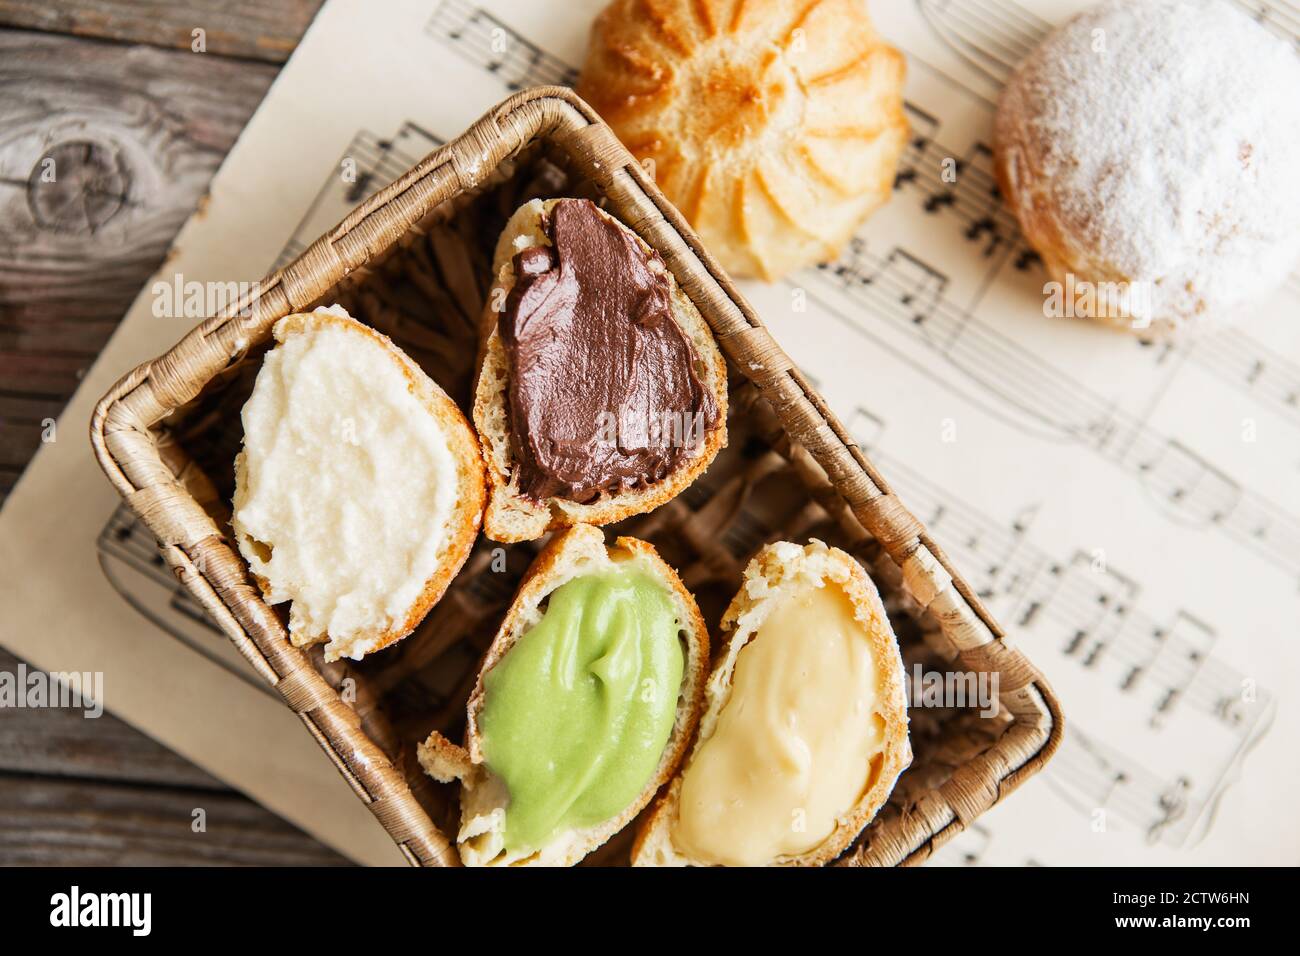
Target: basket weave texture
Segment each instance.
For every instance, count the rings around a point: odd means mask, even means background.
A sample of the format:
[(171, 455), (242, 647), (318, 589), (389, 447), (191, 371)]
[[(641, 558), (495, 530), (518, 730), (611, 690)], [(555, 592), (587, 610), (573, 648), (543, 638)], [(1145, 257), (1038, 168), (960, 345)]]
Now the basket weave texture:
[[(730, 444), (703, 478), (665, 506), (616, 525), (617, 532), (651, 540), (697, 596), (710, 628), (715, 628), (750, 556), (767, 541), (816, 537), (848, 550), (870, 570), (886, 602), (908, 666), (998, 674), (1000, 714), (986, 719), (971, 708), (912, 708), (913, 761), (885, 808), (838, 865), (917, 864), (1042, 767), (1058, 746), (1063, 727), (1059, 704), (1037, 669), (1014, 648), (921, 524), (903, 505), (645, 173), (593, 111), (568, 89), (543, 87), (512, 95), (454, 141), (430, 154), (261, 283), (254, 295), (201, 324), (164, 355), (129, 372), (99, 403), (90, 426), (95, 455), (111, 482), (156, 537), (167, 564), (259, 674), (279, 693), (414, 865), (456, 865), (456, 793), (423, 775), (414, 758), (414, 744), (436, 728), (455, 738), (463, 727), (464, 703), (482, 655), (537, 544), (500, 549), (483, 539), (441, 602), (407, 640), (358, 664), (325, 664), (319, 653), (292, 647), (281, 614), (264, 602), (228, 535), (233, 458), (242, 438), (238, 416), (278, 318), (333, 301), (392, 337), (463, 407), (469, 400), (492, 247), (508, 215), (527, 198), (577, 194), (595, 199), (657, 249), (714, 331), (731, 373)], [(625, 861), (631, 827), (589, 860), (607, 864)]]

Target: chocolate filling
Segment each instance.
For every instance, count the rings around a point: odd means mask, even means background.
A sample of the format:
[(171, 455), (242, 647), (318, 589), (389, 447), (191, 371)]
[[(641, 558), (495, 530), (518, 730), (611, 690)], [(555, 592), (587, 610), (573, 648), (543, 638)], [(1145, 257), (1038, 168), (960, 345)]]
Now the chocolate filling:
[(513, 258), (516, 278), (499, 325), (510, 368), (508, 395), (511, 436), (520, 493), (537, 501), (556, 496), (581, 503), (658, 482), (700, 449), (719, 417), (716, 402), (695, 371), (695, 348), (672, 316), (669, 277), (661, 258), (601, 214), (589, 200), (564, 199), (553, 205), (542, 225), (551, 245), (526, 248)]

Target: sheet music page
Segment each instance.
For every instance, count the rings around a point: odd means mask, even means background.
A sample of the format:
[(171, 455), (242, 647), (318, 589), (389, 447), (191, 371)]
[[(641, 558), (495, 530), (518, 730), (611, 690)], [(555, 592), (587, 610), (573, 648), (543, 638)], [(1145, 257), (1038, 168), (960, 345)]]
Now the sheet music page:
[[(1300, 717), (1285, 691), (1300, 680), (1300, 274), (1240, 328), (1183, 346), (1151, 346), (1082, 321), (1044, 317), (1044, 272), (994, 191), (989, 140), (995, 99), (1014, 62), (1082, 3), (1017, 0), (875, 0), (869, 7), (881, 32), (908, 56), (907, 107), (912, 130), (893, 199), (867, 223), (836, 262), (771, 285), (743, 283), (745, 293), (901, 496), (1059, 693), (1069, 722), (1065, 743), (1050, 767), (937, 854), (934, 864), (1300, 863), (1300, 822), (1293, 813)], [(356, 859), (391, 863), (384, 836), (298, 725), (156, 562), (152, 538), (117, 501), (80, 439), (93, 403), (121, 373), (175, 343), (185, 325), (153, 318), (148, 285), (59, 425), (76, 438), (46, 446), (0, 515), (0, 586), (7, 622), (0, 640), (47, 669), (104, 669), (108, 707)], [(213, 183), (211, 203), (185, 227), (159, 279), (252, 280), (292, 257), (358, 203), (516, 88), (574, 81), (598, 0), (387, 0), (382, 12), (361, 0), (329, 0)], [(1296, 40), (1300, 19), (1281, 0), (1240, 4), (1280, 35)]]

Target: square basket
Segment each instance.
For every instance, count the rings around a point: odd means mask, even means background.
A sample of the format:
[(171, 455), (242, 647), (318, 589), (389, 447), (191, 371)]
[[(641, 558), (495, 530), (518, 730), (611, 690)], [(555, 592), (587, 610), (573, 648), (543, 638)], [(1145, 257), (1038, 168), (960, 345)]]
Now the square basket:
[[(675, 499), (614, 529), (651, 541), (695, 595), (712, 630), (754, 551), (771, 540), (818, 537), (855, 555), (876, 579), (909, 667), (998, 674), (999, 715), (981, 718), (975, 707), (910, 709), (914, 762), (875, 821), (838, 861), (839, 865), (917, 864), (1043, 766), (1060, 742), (1063, 718), (1051, 689), (1028, 659), (1004, 642), (1001, 630), (917, 519), (905, 508), (638, 163), (587, 105), (565, 88), (536, 88), (507, 98), (457, 139), (430, 154), (228, 309), (198, 326), (164, 355), (128, 373), (99, 403), (90, 426), (96, 458), (123, 498), (156, 537), (168, 566), (259, 674), (276, 689), (413, 864), (455, 866), (455, 790), (425, 776), (414, 757), (415, 744), (437, 728), (455, 740), (463, 731), (464, 705), (480, 660), (538, 543), (501, 548), (482, 538), (447, 593), (411, 637), (361, 662), (325, 664), (320, 653), (291, 646), (281, 611), (264, 603), (228, 533), (234, 457), (242, 439), (239, 414), (279, 317), (335, 302), (395, 339), (462, 407), (468, 407), (493, 245), (509, 214), (526, 199), (562, 195), (592, 197), (656, 248), (711, 327), (730, 368), (730, 443), (703, 477)], [(626, 862), (632, 826), (588, 859), (597, 865)]]

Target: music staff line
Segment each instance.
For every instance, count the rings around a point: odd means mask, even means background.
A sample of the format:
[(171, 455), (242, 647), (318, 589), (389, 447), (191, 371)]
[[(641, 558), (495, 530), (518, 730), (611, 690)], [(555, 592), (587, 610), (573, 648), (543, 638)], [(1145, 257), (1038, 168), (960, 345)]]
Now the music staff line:
[[(156, 583), (169, 590), (173, 606), (185, 613), (187, 619), (199, 620), (207, 630), (215, 631), (199, 607), (160, 563), (152, 537), (141, 524), (134, 529), (139, 533), (130, 543), (136, 545), (140, 567), (156, 576)], [(992, 540), (997, 524), (973, 511), (946, 499), (946, 503), (940, 503), (941, 493), (931, 495), (937, 506), (944, 510), (946, 531), (953, 531), (958, 519), (966, 519), (961, 542), (969, 548), (979, 550), (983, 541)], [(1028, 582), (1032, 575), (1017, 570), (1018, 567), (1035, 568), (1047, 562), (1047, 555), (1022, 549), (1017, 562), (1006, 562), (1006, 570), (994, 573), (1012, 581), (1022, 578)], [(1081, 610), (1086, 610), (1089, 598), (1085, 596), (1067, 607), (1065, 598), (1069, 592), (1062, 591), (1049, 606), (1057, 610), (1058, 617), (1071, 623), (1079, 622)], [(1003, 534), (1001, 542), (1009, 552), (1018, 547), (1020, 534), (1013, 528), (1013, 532)], [(1216, 685), (1220, 688), (1231, 687), (1240, 679), (1225, 667)], [(898, 483), (903, 484), (907, 474), (901, 464), (891, 463), (886, 469), (898, 476)], [(1167, 680), (1163, 670), (1153, 669), (1149, 678), (1154, 682)], [(1125, 812), (1137, 818), (1143, 804), (1139, 799)], [(911, 497), (918, 497), (918, 489), (923, 480), (917, 474)], [(123, 509), (120, 515), (134, 523), (134, 516)], [(1196, 705), (1200, 698), (1188, 694), (1191, 705)], [(176, 635), (189, 644), (195, 644), (181, 635)], [(1211, 783), (1210, 794), (1217, 784)]]
[(1250, 14), (1263, 26), (1284, 39), (1290, 40), (1300, 48), (1300, 8), (1291, 0), (1232, 0), (1240, 7)]
[[(1138, 418), (1031, 354), (944, 296), (948, 278), (906, 250), (896, 248), (883, 258), (870, 255), (861, 239), (854, 239), (840, 261), (803, 274), (824, 286), (831, 295), (812, 290), (808, 292), (849, 326), (865, 333), (865, 316), (872, 316), (914, 337), (1032, 421), (1036, 421), (1064, 439), (1078, 443), (1133, 474), (1178, 515), (1201, 525), (1215, 527), (1248, 549), (1300, 579), (1300, 520), (1244, 486), (1176, 440), (1160, 435)], [(856, 308), (845, 310), (840, 302), (846, 297)]]
[[(957, 54), (1000, 86), (1005, 84), (1016, 67), (1047, 35), (1054, 25), (1013, 0), (917, 0), (923, 17), (938, 36)], [(1263, 27), (1300, 48), (1300, 9), (1290, 0), (1230, 0)]]
[[(444, 144), (445, 140), (407, 120), (394, 136), (383, 138), (368, 130), (360, 130), (355, 134), (336, 165), (305, 212), (275, 263), (275, 268), (281, 268), (302, 253), (321, 230), (312, 225), (321, 209), (333, 198), (340, 219), (353, 207), (388, 185), (432, 150)], [(343, 163), (352, 160), (354, 179), (345, 179)]]
[[(1134, 796), (1135, 790), (1130, 788), (1115, 796), (1115, 806), (1124, 808), (1124, 814), (1140, 820), (1147, 820), (1148, 804)], [(1143, 783), (1142, 791), (1159, 792), (1161, 799), (1166, 799), (1171, 790), (1168, 781), (1161, 781), (1153, 775), (1151, 783)], [(1015, 568), (1029, 563), (1023, 561), (1008, 562), (1007, 570), (1001, 573), (1010, 575)], [(1062, 609), (1061, 614), (1063, 620), (1067, 614), (1067, 603), (1062, 599), (1060, 604), (1054, 605)], [(182, 599), (189, 600), (193, 603), (188, 594), (182, 589), (178, 589)], [(1090, 785), (1089, 781), (1096, 782), (1091, 778), (1085, 778), (1080, 784), (1084, 786)], [(957, 514), (959, 510), (947, 505), (950, 514)], [(891, 474), (898, 470), (898, 466), (891, 463)], [(198, 618), (203, 619), (202, 612), (195, 603), (194, 608), (199, 611)], [(971, 531), (979, 531), (978, 521), (972, 527)], [(1130, 776), (1135, 780), (1140, 779), (1136, 773)], [(1201, 673), (1205, 673), (1205, 668), (1209, 662), (1201, 667)], [(151, 549), (153, 546), (151, 536), (148, 543)], [(394, 175), (401, 172), (402, 167), (394, 171)], [(174, 579), (167, 575), (168, 579), (175, 585)], [(377, 189), (384, 184), (380, 182), (376, 185)], [(1086, 602), (1086, 598), (1079, 599)], [(1185, 818), (1185, 812), (1181, 818)], [(1026, 583), (1026, 587), (1030, 586)]]
[(1097, 559), (1081, 550), (1064, 563), (1026, 541), (1027, 522), (1019, 518), (1010, 527), (947, 492), (891, 456), (871, 448), (873, 459), (912, 508), (943, 542), (956, 563), (966, 571), (982, 599), (1006, 606), (1006, 619), (1027, 633), (1054, 624), (1058, 651), (1081, 666), (1097, 673), (1105, 663), (1120, 664), (1121, 680), (1114, 688), (1122, 694), (1138, 693), (1149, 685), (1153, 693), (1152, 726), (1163, 726), (1181, 702), (1213, 718), (1237, 735), (1250, 735), (1259, 716), (1271, 708), (1271, 695), (1258, 689), (1254, 721), (1240, 706), (1247, 678), (1210, 654), (1217, 637), (1213, 629), (1181, 610), (1170, 623), (1160, 623), (1137, 606), (1138, 583), (1111, 570), (1093, 570)]
[[(130, 606), (161, 631), (184, 644), (258, 690), (278, 699), (278, 695), (244, 662), (235, 660), (237, 653), (197, 601), (180, 584), (161, 556), (156, 539), (125, 503), (118, 503), (98, 537), (96, 544), (101, 570), (110, 585)], [(148, 596), (119, 577), (115, 562), (134, 571), (154, 584), (165, 596), (165, 606), (153, 605)], [(201, 630), (193, 632), (164, 617), (170, 611)], [(230, 657), (223, 656), (221, 650), (231, 651)]]
[[(1019, 400), (1003, 388), (1008, 381), (1019, 381), (1021, 394), (1035, 397), (1027, 412), (1042, 416), (1045, 403), (1056, 406), (1047, 423), (1067, 423), (1082, 403), (1087, 419), (1065, 427), (1068, 433), (1142, 476), (1148, 487), (1163, 495), (1179, 510), (1222, 527), (1229, 536), (1294, 573), (1300, 572), (1300, 521), (1255, 494), (1246, 491), (1176, 441), (1155, 435), (1142, 423), (1050, 368), (1042, 368), (1006, 339), (936, 295), (929, 316), (910, 307), (917, 291), (905, 288), (865, 304), (903, 305), (906, 315), (894, 310), (894, 320), (918, 332), (945, 357), (959, 365), (962, 356), (989, 358), (996, 375), (984, 381), (987, 388), (1013, 403)], [(510, 28), (461, 0), (448, 0), (439, 10), (454, 8), (466, 16), (459, 30), (448, 29), (442, 38), (462, 50), (467, 59), (488, 70), (494, 61), (487, 56), (489, 28), (507, 30), (509, 47), (517, 43), (536, 48)], [(967, 168), (966, 187), (959, 176), (951, 207), (983, 209), (995, 190), (991, 176), (972, 162)], [(917, 148), (922, 159), (933, 151), (948, 155), (932, 136), (938, 125), (935, 121), (930, 136)], [(1250, 368), (1285, 369), (1285, 362), (1253, 358)], [(1191, 356), (1209, 356), (1221, 372), (1225, 365), (1212, 357), (1213, 349), (1193, 349)], [(947, 279), (914, 257), (909, 257), (930, 275), (928, 281)], [(963, 188), (979, 190), (985, 195), (956, 199)], [(932, 336), (937, 329), (948, 340), (936, 346)], [(1283, 385), (1286, 394), (1300, 393), (1300, 377), (1293, 388)], [(919, 178), (926, 163), (913, 164)], [(1180, 482), (1178, 471), (1191, 472)], [(844, 266), (831, 267), (844, 276)], [(1199, 504), (1204, 514), (1194, 515)], [(1300, 416), (1300, 403), (1293, 409)]]
[(1050, 29), (1050, 24), (1010, 0), (917, 0), (920, 13), (934, 32), (956, 55), (998, 87), (1004, 85), (1016, 65), (1029, 54)]
[(473, 6), (464, 0), (443, 0), (426, 27), (426, 32), (446, 42), (471, 63), (499, 76), (510, 90), (515, 91), (537, 85), (555, 85), (572, 86), (576, 84), (577, 70), (524, 37), (510, 26), (482, 8)]
[(1188, 797), (1192, 784), (1187, 777), (1162, 778), (1137, 762), (1093, 739), (1074, 724), (1067, 728), (1061, 747), (1044, 775), (1046, 781), (1083, 812), (1094, 814), (1098, 809), (1112, 812), (1143, 830), (1149, 843), (1163, 837), (1176, 846), (1184, 840), (1204, 811), (1214, 804), (1214, 796), (1194, 800)]
[[(1103, 794), (1103, 802), (1111, 802), (1116, 785), (1120, 785), (1119, 806), (1122, 815), (1138, 823), (1145, 822), (1149, 835), (1157, 835), (1180, 818), (1188, 818), (1185, 796), (1187, 780), (1163, 781), (1134, 766), (1123, 766), (1127, 761), (1113, 759), (1099, 769), (1096, 746), (1082, 768), (1073, 755), (1080, 749), (1087, 755), (1089, 750), (1086, 739), (1083, 748), (1064, 747), (1047, 774), (1049, 781), (1053, 776), (1052, 769), (1061, 764), (1057, 776), (1070, 776), (1073, 764), (1077, 784), (1085, 787), (1098, 778), (1104, 779), (1108, 767), (1115, 767), (1110, 793)], [(973, 15), (965, 20), (966, 26), (983, 32), (988, 24), (1000, 24), (1007, 32), (1000, 49), (980, 50), (981, 56), (964, 58), (981, 70), (979, 59), (1002, 68), (991, 72), (995, 85), (1002, 86), (1011, 68), (1006, 60), (1019, 61), (1041, 38), (1049, 24), (1014, 3), (1000, 3), (993, 0), (989, 3), (973, 2), (959, 5)], [(1268, 354), (1267, 350), (1247, 348), (1243, 357), (1240, 342), (1234, 338), (1234, 355), (1225, 357), (1220, 349), (1202, 347), (1193, 357), (1205, 368), (1235, 387), (1246, 383), (1259, 393), (1258, 385), (1263, 377), (1277, 389), (1270, 397), (1286, 411), (1294, 411), (1297, 404), (1294, 397), (1300, 385), (1300, 372), (1291, 377), (1289, 365), (1275, 357), (1263, 362), (1255, 355)], [(961, 215), (962, 210), (961, 193), (969, 190), (958, 178), (956, 202), (941, 200), (944, 184), (918, 181), (917, 173), (904, 173), (899, 186), (915, 183), (927, 192), (926, 209), (932, 212), (951, 209)], [(1197, 688), (1206, 685), (1229, 689), (1240, 679), (1237, 675), (1221, 670), (1217, 660), (1201, 660), (1195, 670), (1200, 680), (1192, 684), (1186, 694), (1194, 700)], [(923, 132), (909, 148), (914, 169), (918, 162), (931, 169), (937, 169), (939, 161), (956, 153), (944, 150), (930, 163), (924, 162), (929, 145)], [(996, 237), (985, 250), (986, 257), (995, 251), (999, 238), (1015, 241), (1019, 228), (1013, 223), (1005, 235)], [(1013, 555), (1020, 542), (1003, 531), (999, 542), (1008, 555)], [(979, 233), (973, 222), (975, 217), (966, 213), (967, 238), (976, 238)], [(1216, 694), (1200, 701), (1203, 709), (1217, 705), (1220, 696)], [(1133, 796), (1134, 782), (1142, 787), (1143, 795), (1139, 798)], [(968, 205), (982, 211), (981, 195)], [(1154, 806), (1161, 808), (1156, 816), (1148, 818), (1149, 809)], [(913, 129), (925, 129), (924, 124), (918, 124), (913, 113)], [(1300, 290), (1300, 279), (1292, 277), (1292, 287)], [(1016, 22), (998, 18), (998, 12), (1005, 13)], [(927, 4), (931, 7), (953, 7), (957, 4)], [(973, 192), (981, 193), (981, 185), (976, 182)], [(1187, 819), (1185, 827), (1190, 829), (1193, 819)], [(930, 126), (931, 137), (937, 127), (936, 123)], [(1079, 770), (1092, 770), (1079, 777)], [(1131, 612), (1123, 616), (1136, 620)], [(1281, 377), (1274, 371), (1281, 368)]]
[(1271, 696), (1254, 690), (1254, 683), (1209, 654), (1218, 635), (1204, 623), (1180, 611), (1169, 624), (1159, 624), (1132, 603), (1138, 592), (1114, 594), (1096, 582), (1106, 574), (1094, 569), (1094, 557), (1080, 552), (1067, 564), (1040, 566), (1041, 583), (1034, 581), (1019, 609), (1010, 616), (1017, 626), (1032, 630), (1035, 622), (1045, 620), (1057, 628), (1060, 652), (1089, 671), (1115, 670), (1118, 689), (1126, 695), (1150, 689), (1151, 727), (1163, 727), (1182, 703), (1214, 719), (1243, 736), (1248, 736), (1260, 717), (1271, 708)]
[[(956, 215), (965, 227), (964, 236), (971, 241), (987, 238), (983, 254), (988, 259), (1001, 248), (1018, 248), (1023, 259), (1030, 254), (1020, 235), (1014, 216), (1001, 200), (992, 169), (992, 153), (986, 144), (978, 142), (960, 155), (939, 143), (935, 137), (940, 125), (938, 120), (915, 104), (904, 102), (911, 130), (895, 179), (895, 189), (914, 187), (921, 191), (925, 212), (932, 214), (947, 210)], [(952, 180), (945, 179), (946, 169), (951, 169)]]
[[(1143, 772), (1140, 758), (1114, 751), (1105, 766), (1090, 759), (1064, 764), (1054, 780), (1051, 766), (1045, 776), (1074, 803), (1093, 810), (1106, 792), (1116, 790), (1116, 767), (1123, 786), (1109, 801), (1110, 808), (1147, 832), (1178, 843), (1230, 785), (1229, 770), (1268, 728), (1275, 706), (1270, 693), (1256, 688), (1253, 700), (1246, 700), (1246, 677), (1210, 653), (1217, 636), (1211, 628), (1181, 610), (1163, 625), (1139, 608), (1140, 588), (1136, 581), (1112, 570), (1094, 570), (1094, 557), (1079, 551), (1067, 562), (1058, 562), (1025, 539), (1037, 507), (1025, 507), (1010, 522), (998, 521), (873, 446), (858, 415), (878, 427), (880, 420), (861, 408), (849, 426), (903, 498), (942, 540), (954, 561), (966, 571), (984, 599), (1027, 640), (1051, 642), (1063, 656), (1103, 680), (1106, 664), (1121, 665), (1106, 693), (1128, 696), (1139, 692), (1150, 711), (1148, 723), (1154, 733), (1166, 732), (1184, 708), (1213, 720), (1226, 734), (1220, 744), (1200, 750), (1211, 759), (1177, 778), (1163, 779)], [(1185, 821), (1182, 828), (1172, 827), (1176, 819)]]

